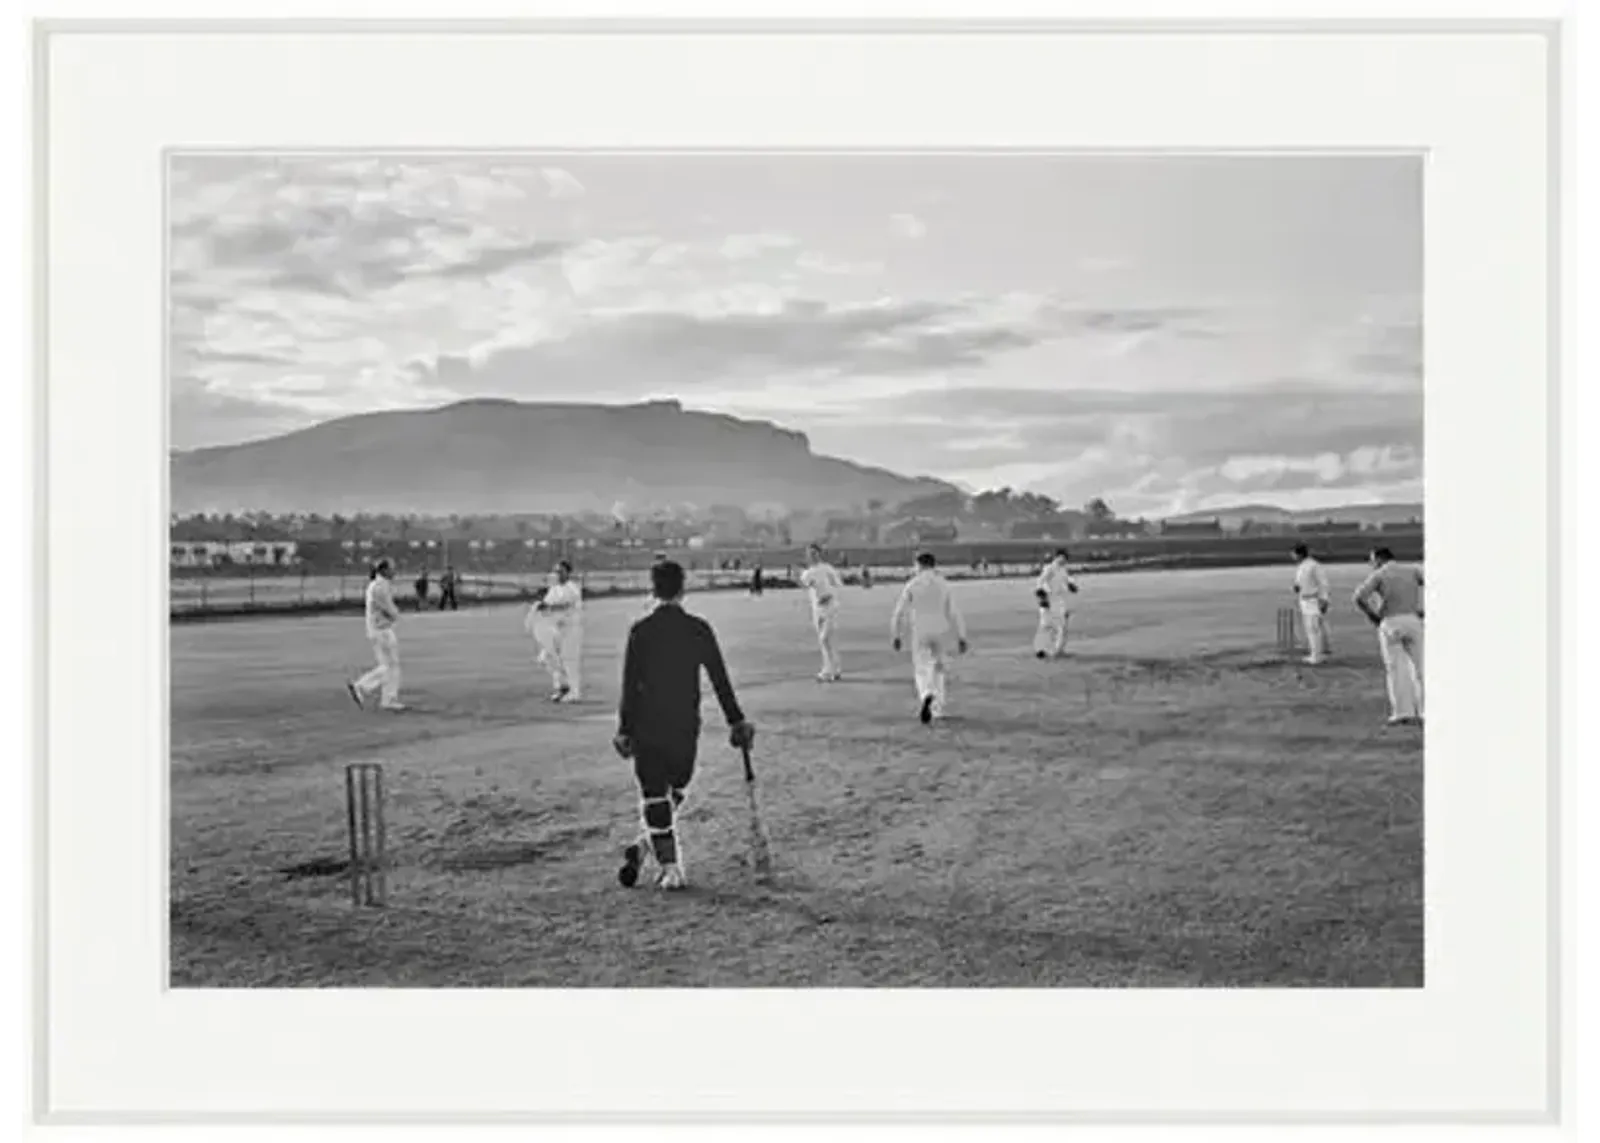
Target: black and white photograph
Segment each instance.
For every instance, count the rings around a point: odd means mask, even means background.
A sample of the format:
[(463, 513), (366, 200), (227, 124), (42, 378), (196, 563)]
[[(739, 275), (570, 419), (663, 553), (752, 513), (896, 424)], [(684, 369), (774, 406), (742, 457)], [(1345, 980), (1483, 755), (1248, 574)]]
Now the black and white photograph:
[(170, 676), (169, 981), (174, 988), (1422, 988), (1424, 981), (1423, 159), (1413, 152), (241, 152), (174, 151), (166, 160)]

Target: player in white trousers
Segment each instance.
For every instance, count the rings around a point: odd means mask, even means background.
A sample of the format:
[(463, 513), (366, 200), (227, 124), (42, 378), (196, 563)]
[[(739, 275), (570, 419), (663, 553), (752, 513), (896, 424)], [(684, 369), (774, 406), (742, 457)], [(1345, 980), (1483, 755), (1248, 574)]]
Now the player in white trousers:
[(907, 620), (910, 626), (911, 653), (918, 704), (918, 718), (925, 725), (945, 715), (947, 706), (947, 664), (952, 636), (958, 653), (965, 654), (968, 649), (965, 621), (955, 601), (950, 584), (936, 569), (936, 560), (932, 554), (924, 552), (916, 557), (917, 571), (902, 590), (891, 618), (891, 637), (894, 650), (901, 651)]
[(1388, 721), (1391, 725), (1415, 725), (1423, 721), (1424, 635), (1423, 573), (1420, 568), (1395, 562), (1391, 549), (1378, 546), (1371, 554), (1373, 570), (1354, 593), (1355, 604), (1377, 628), (1380, 650), (1386, 670), (1387, 688), (1391, 711)]
[(1039, 622), (1034, 641), (1035, 656), (1040, 659), (1058, 658), (1064, 655), (1072, 609), (1070, 597), (1080, 591), (1068, 568), (1069, 555), (1066, 549), (1058, 549), (1050, 562), (1046, 564), (1035, 584), (1035, 598), (1039, 605)]
[(1320, 664), (1329, 654), (1331, 649), (1328, 635), (1327, 616), (1331, 602), (1331, 594), (1326, 573), (1319, 561), (1312, 557), (1306, 544), (1298, 543), (1292, 548), (1296, 566), (1293, 588), (1307, 641), (1308, 653), (1304, 661), (1311, 665)]
[(392, 582), (393, 566), (388, 558), (381, 558), (373, 568), (365, 595), (365, 623), (367, 636), (374, 650), (376, 666), (358, 679), (346, 681), (347, 691), (358, 707), (365, 708), (367, 698), (375, 691), (380, 692), (380, 709), (390, 711), (404, 710), (405, 706), (400, 700), (401, 671), (397, 637), (395, 628), (400, 612), (394, 599)]
[(813, 544), (807, 548), (808, 566), (800, 576), (800, 585), (809, 592), (814, 626), (821, 654), (821, 669), (817, 677), (822, 682), (836, 681), (842, 677), (841, 664), (834, 644), (840, 595), (844, 586), (842, 578), (836, 569), (824, 560), (821, 545)]
[(552, 681), (551, 702), (576, 702), (581, 700), (581, 660), (583, 636), (582, 618), (583, 598), (581, 585), (572, 579), (572, 564), (563, 558), (556, 566), (553, 583), (548, 587), (543, 598), (530, 608), (525, 625), (539, 645), (539, 661), (549, 671)]

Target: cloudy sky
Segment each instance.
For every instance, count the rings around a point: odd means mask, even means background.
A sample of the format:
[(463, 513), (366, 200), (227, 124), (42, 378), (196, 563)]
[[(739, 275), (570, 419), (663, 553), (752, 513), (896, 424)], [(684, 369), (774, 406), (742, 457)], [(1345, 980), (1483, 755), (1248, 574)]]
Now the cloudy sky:
[(171, 172), (172, 446), (186, 448), (256, 439), (352, 412), (439, 405), (468, 396), (616, 403), (675, 396), (687, 406), (777, 422), (808, 434), (816, 451), (980, 487), (1034, 488), (1076, 504), (1098, 494), (1129, 516), (1267, 500), (1288, 507), (1422, 498), (1421, 166), (1400, 157), (822, 156), (562, 156), (441, 158), (196, 156), (174, 159)]

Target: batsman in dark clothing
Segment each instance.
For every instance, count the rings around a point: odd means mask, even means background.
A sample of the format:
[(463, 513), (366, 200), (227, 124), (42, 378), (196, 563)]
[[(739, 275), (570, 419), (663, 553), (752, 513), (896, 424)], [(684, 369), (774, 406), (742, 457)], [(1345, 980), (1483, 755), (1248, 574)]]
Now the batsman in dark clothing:
[(659, 889), (679, 889), (685, 886), (682, 851), (674, 823), (693, 775), (701, 726), (700, 671), (705, 670), (730, 728), (729, 742), (736, 748), (747, 748), (754, 742), (754, 729), (739, 708), (715, 633), (706, 620), (683, 611), (684, 571), (677, 563), (668, 561), (651, 568), (652, 588), (659, 606), (632, 626), (626, 646), (618, 729), (613, 745), (620, 756), (632, 760), (641, 795), (644, 833), (625, 849), (619, 880), (626, 888), (637, 884), (643, 866), (652, 858), (660, 865)]

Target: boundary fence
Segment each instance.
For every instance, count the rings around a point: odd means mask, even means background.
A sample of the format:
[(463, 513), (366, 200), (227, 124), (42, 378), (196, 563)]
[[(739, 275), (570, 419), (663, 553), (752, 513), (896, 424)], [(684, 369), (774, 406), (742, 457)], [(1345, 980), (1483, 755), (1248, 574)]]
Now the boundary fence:
[[(1417, 561), (1423, 557), (1423, 534), (1419, 531), (1346, 533), (1317, 536), (1182, 537), (1080, 542), (1069, 544), (1074, 571), (1084, 575), (1133, 570), (1239, 567), (1287, 563), (1290, 545), (1303, 540), (1324, 563), (1359, 562), (1379, 542), (1392, 548), (1399, 559)], [(324, 570), (305, 564), (298, 567), (251, 565), (206, 569), (172, 568), (170, 582), (170, 616), (175, 620), (237, 616), (351, 611), (361, 607), (369, 576), (363, 568)], [(769, 589), (793, 588), (803, 561), (803, 547), (777, 549), (672, 550), (671, 556), (686, 566), (691, 590), (740, 590), (748, 587), (754, 566), (760, 566)], [(951, 578), (994, 578), (1033, 575), (1059, 545), (1050, 542), (1003, 542), (928, 545)], [(457, 599), (462, 607), (530, 601), (543, 594), (550, 561), (527, 559), (497, 567), (461, 568)], [(579, 579), (589, 597), (646, 593), (650, 553), (598, 549), (574, 554)], [(864, 569), (882, 583), (905, 578), (918, 548), (828, 548), (848, 582), (859, 582)], [(396, 595), (403, 608), (418, 610), (413, 581), (422, 568), (397, 559)], [(438, 607), (438, 583), (431, 572), (427, 610)]]

